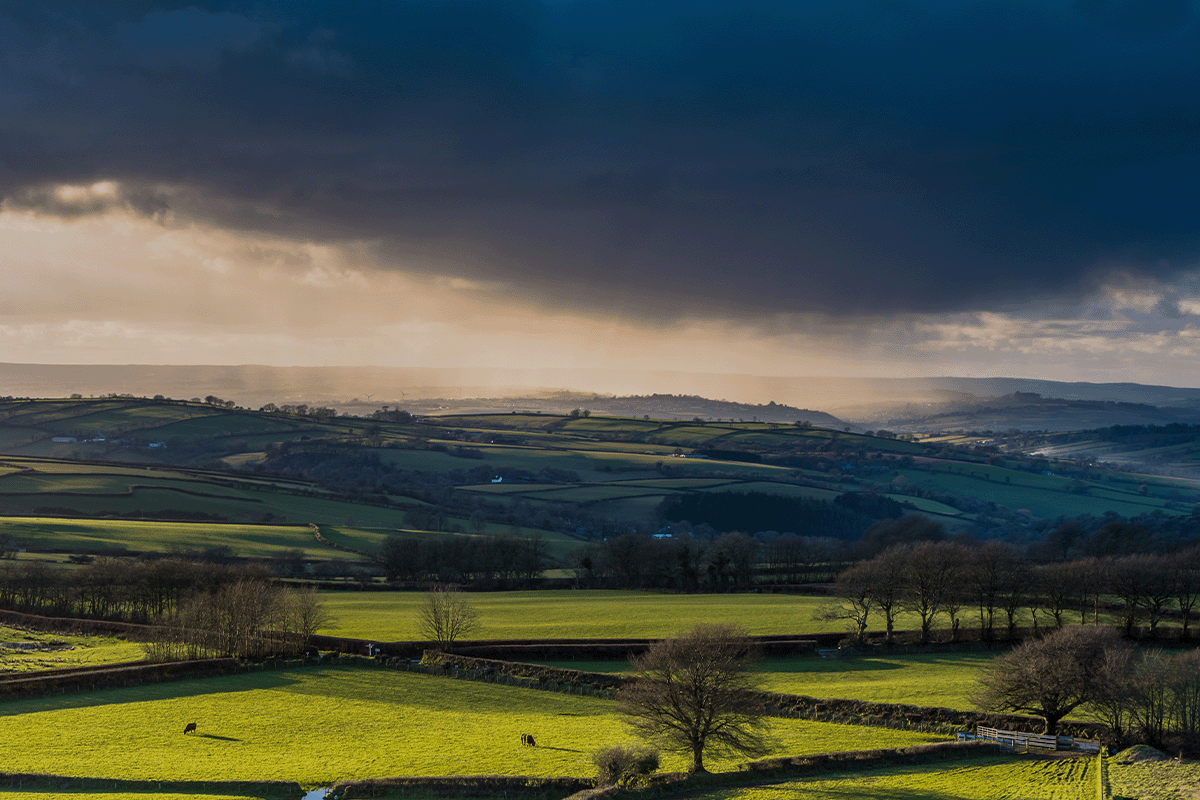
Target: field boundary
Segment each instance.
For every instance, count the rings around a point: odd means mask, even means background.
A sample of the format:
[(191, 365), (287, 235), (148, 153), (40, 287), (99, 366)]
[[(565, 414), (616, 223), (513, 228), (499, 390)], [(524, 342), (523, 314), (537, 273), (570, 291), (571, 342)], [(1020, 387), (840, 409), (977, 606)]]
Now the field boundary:
[(330, 790), (329, 797), (341, 800), (395, 795), (395, 790), (413, 792), (427, 792), (439, 796), (461, 798), (485, 798), (506, 797), (511, 798), (555, 800), (593, 788), (596, 782), (594, 778), (480, 775), (474, 776), (422, 777), (394, 777), (339, 781)]
[(120, 664), (86, 670), (57, 671), (34, 673), (15, 673), (16, 677), (0, 678), (0, 702), (29, 699), (71, 693), (137, 686), (154, 683), (220, 676), (250, 671), (250, 667), (233, 659), (213, 659), (201, 661), (173, 662), (161, 664)]
[(304, 791), (298, 783), (285, 781), (175, 781), (80, 777), (33, 773), (0, 773), (0, 787), (21, 790), (53, 790), (85, 793), (115, 791), (135, 793), (162, 792), (179, 794), (240, 795), (287, 798), (293, 800), (304, 796)]
[(698, 793), (732, 787), (750, 787), (787, 778), (867, 771), (894, 766), (915, 766), (978, 758), (992, 755), (1009, 757), (994, 743), (973, 741), (969, 742), (942, 742), (908, 747), (826, 753), (764, 759), (740, 764), (736, 771), (704, 774), (668, 773), (653, 775), (645, 786), (628, 788), (606, 787), (583, 791), (565, 800), (589, 800), (656, 797), (665, 798), (687, 798)]
[[(769, 716), (950, 734), (962, 731), (974, 732), (979, 725), (1022, 732), (1035, 732), (1043, 727), (1043, 720), (1034, 717), (888, 703), (762, 692), (758, 695), (766, 702)], [(613, 698), (628, 678), (618, 674), (594, 673), (522, 663), (427, 651), (420, 664), (410, 663), (403, 659), (384, 659), (386, 665), (410, 671), (459, 679), (501, 683), (543, 690), (576, 693), (596, 692), (590, 696)], [(1066, 735), (1082, 738), (1098, 738), (1107, 730), (1098, 723), (1062, 721), (1060, 727)]]
[(1108, 760), (1103, 752), (1095, 755), (1097, 767), (1097, 800), (1112, 800), (1111, 782), (1110, 781)]

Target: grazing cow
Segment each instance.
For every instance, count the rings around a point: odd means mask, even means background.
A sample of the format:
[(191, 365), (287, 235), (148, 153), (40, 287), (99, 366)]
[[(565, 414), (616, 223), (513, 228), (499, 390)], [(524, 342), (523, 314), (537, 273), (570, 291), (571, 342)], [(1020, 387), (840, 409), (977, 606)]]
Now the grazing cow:
[(185, 734), (189, 733), (193, 733), (197, 731), (197, 723), (191, 722), (186, 725), (184, 732)]
[(526, 734), (526, 744), (532, 747), (536, 747), (536, 743), (533, 736), (529, 734)]

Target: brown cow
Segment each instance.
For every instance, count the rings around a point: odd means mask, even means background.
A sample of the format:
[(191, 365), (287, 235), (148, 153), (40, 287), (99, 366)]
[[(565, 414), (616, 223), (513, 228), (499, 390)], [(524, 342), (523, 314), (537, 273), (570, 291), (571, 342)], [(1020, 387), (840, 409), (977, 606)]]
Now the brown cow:
[(185, 727), (184, 734), (197, 732), (197, 723), (193, 722), (189, 722)]

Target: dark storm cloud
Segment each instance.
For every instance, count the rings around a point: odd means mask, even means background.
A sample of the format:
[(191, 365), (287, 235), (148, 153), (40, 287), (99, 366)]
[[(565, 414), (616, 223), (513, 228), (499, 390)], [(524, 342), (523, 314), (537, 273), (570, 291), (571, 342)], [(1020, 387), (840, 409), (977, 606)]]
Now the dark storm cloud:
[(952, 310), (985, 308), (1045, 293), (1085, 291), (1101, 269), (1118, 268), (1166, 279), (1198, 264), (1197, 186), (1200, 182), (1200, 31), (1193, 4), (1179, 0), (1052, 0), (768, 2), (569, 0), (398, 0), (391, 2), (56, 2), (0, 3), (0, 189), (13, 204), (54, 210), (46, 186), (114, 179), (137, 208), (174, 210), (232, 226), (280, 230), (307, 237), (375, 239), (382, 255), (406, 267), (514, 282), (531, 297), (632, 313)]

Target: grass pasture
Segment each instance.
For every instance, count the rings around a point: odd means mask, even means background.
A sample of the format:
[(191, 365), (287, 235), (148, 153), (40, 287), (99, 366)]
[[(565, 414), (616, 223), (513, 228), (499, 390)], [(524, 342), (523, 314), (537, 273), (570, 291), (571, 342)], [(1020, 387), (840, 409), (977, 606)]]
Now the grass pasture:
[(1172, 761), (1146, 761), (1122, 764), (1111, 758), (1109, 764), (1110, 783), (1114, 797), (1133, 798), (1140, 800), (1193, 800), (1200, 795), (1200, 762), (1192, 761), (1180, 762)]
[(195, 522), (161, 522), (118, 520), (89, 520), (31, 517), (0, 517), (0, 531), (9, 534), (21, 546), (72, 551), (126, 549), (134, 551), (202, 550), (226, 545), (242, 556), (267, 557), (278, 556), (283, 549), (300, 548), (309, 558), (328, 558), (337, 554), (332, 549), (317, 542), (311, 530), (304, 525), (235, 525)]
[[(842, 630), (842, 625), (820, 619), (820, 608), (827, 602), (824, 598), (775, 594), (728, 594), (688, 595), (609, 590), (546, 590), (507, 592), (474, 592), (467, 595), (481, 616), (477, 639), (657, 638), (670, 636), (704, 622), (729, 622), (743, 625), (753, 635), (784, 635)], [(359, 594), (332, 592), (323, 595), (325, 606), (338, 621), (326, 634), (356, 638), (374, 638), (386, 641), (408, 641), (416, 638), (414, 620), (422, 595), (404, 592)], [(900, 616), (898, 629), (911, 629), (918, 624), (915, 616)]]
[(994, 659), (995, 653), (949, 653), (945, 654), (918, 654), (889, 657), (869, 657), (841, 660), (828, 660), (817, 657), (767, 661), (764, 671), (763, 687), (770, 691), (827, 698), (834, 698), (951, 708), (966, 710), (974, 708), (968, 697), (976, 686), (976, 679), (982, 669)]
[[(631, 740), (611, 701), (354, 666), (331, 666), (178, 682), (0, 704), (0, 740), (23, 742), (4, 754), (5, 771), (156, 780), (293, 780), (305, 786), (327, 786), (339, 779), (413, 775), (494, 774), (548, 776), (593, 774), (592, 751)], [(938, 740), (930, 735), (884, 729), (778, 719), (772, 730), (779, 755), (911, 745)], [(687, 766), (684, 756), (667, 756), (662, 769), (673, 770)], [(533, 733), (540, 746), (523, 748), (518, 737), (521, 732)], [(737, 762), (712, 760), (713, 770), (730, 770)], [(197, 720), (198, 734), (184, 736), (183, 725)]]
[[(794, 658), (768, 658), (761, 663), (758, 670), (761, 688), (768, 691), (814, 697), (846, 699), (970, 710), (974, 708), (969, 698), (980, 672), (994, 657), (994, 653), (945, 653), (904, 655), (837, 660), (827, 660), (814, 655)], [(624, 661), (569, 662), (548, 662), (551, 666), (588, 671), (615, 673), (626, 671), (629, 667)]]
[(36, 631), (0, 626), (0, 674), (31, 672), (45, 670), (123, 663), (141, 660), (145, 656), (140, 644), (113, 637), (76, 635)]
[(697, 800), (1092, 800), (1098, 796), (1095, 758), (1061, 759), (1041, 759), (1029, 756), (988, 756), (957, 763), (951, 766), (939, 765), (896, 767), (865, 772), (794, 779), (745, 787), (723, 789), (689, 795)]

